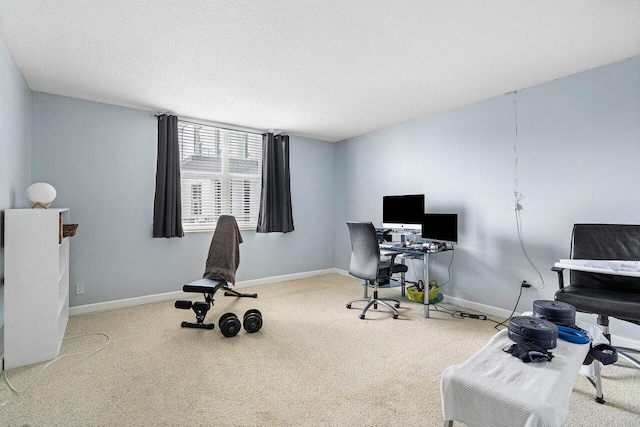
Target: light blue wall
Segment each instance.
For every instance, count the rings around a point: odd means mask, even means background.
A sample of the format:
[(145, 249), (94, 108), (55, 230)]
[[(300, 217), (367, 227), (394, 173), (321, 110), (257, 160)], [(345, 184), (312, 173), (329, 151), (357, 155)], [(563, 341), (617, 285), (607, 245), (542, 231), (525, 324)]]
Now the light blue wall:
[[(0, 209), (0, 277), (4, 277), (4, 209), (23, 208), (29, 206), (25, 191), (31, 182), (31, 133), (32, 101), (31, 92), (5, 46), (3, 41), (0, 37)], [(0, 284), (0, 354), (3, 354), (4, 344), (3, 334), (4, 328), (4, 286)]]
[[(513, 309), (523, 278), (540, 286), (541, 281), (524, 256), (519, 243), (513, 206), (516, 173), (515, 154), (517, 150), (517, 186), (522, 195), (522, 231), (527, 252), (543, 276), (547, 288), (525, 290), (518, 310), (530, 309), (534, 299), (551, 299), (557, 288), (557, 279), (550, 269), (556, 260), (568, 257), (572, 224), (583, 222), (640, 223), (640, 167), (640, 56), (520, 91), (517, 95), (517, 146), (515, 142), (515, 95), (508, 94), (460, 109), (365, 135), (338, 143), (336, 153), (334, 263), (339, 268), (348, 268), (349, 244), (345, 221), (366, 219), (380, 225), (382, 221), (382, 195), (424, 193), (427, 212), (459, 212), (459, 240), (452, 269), (452, 279), (444, 292), (458, 298), (508, 310)], [(430, 271), (441, 282), (446, 279), (450, 254), (434, 255)], [(626, 329), (629, 335), (639, 334)]]
[[(551, 299), (557, 287), (555, 276), (548, 270), (558, 258), (568, 257), (571, 226), (577, 222), (640, 223), (639, 167), (640, 149), (640, 56), (517, 92), (517, 145), (514, 137), (515, 123), (514, 94), (508, 94), (457, 110), (408, 123), (334, 144), (291, 137), (292, 194), (296, 232), (289, 234), (260, 235), (245, 230), (238, 281), (333, 267), (347, 268), (350, 251), (345, 220), (358, 219), (382, 223), (381, 199), (386, 194), (425, 193), (428, 212), (457, 212), (460, 216), (460, 243), (457, 247), (452, 279), (445, 292), (452, 296), (509, 311), (514, 305), (522, 278), (539, 286), (541, 282), (520, 249), (512, 207), (515, 184), (523, 195), (522, 230), (527, 252), (542, 274), (547, 288), (526, 290), (518, 310), (528, 309), (534, 299)], [(85, 283), (86, 295), (71, 295), (71, 306), (178, 290), (202, 273), (211, 233), (189, 234), (182, 239), (151, 239), (156, 149), (156, 121), (149, 112), (39, 93), (32, 95), (4, 47), (0, 46), (1, 125), (7, 137), (0, 140), (0, 209), (28, 206), (24, 192), (30, 182), (47, 181), (58, 189), (57, 207), (71, 207), (72, 220), (81, 225), (71, 244), (71, 285)], [(431, 271), (439, 281), (446, 279), (449, 253), (434, 256)], [(636, 332), (619, 325), (613, 326), (633, 337)], [(421, 275), (420, 263), (415, 263), (415, 273)]]
[[(149, 112), (40, 93), (33, 93), (33, 178), (51, 183), (57, 190), (56, 207), (70, 207), (72, 221), (79, 224), (76, 236), (71, 239), (70, 276), (71, 306), (181, 290), (183, 284), (201, 277), (212, 233), (191, 233), (180, 239), (152, 239), (152, 226), (157, 144), (157, 121)], [(258, 234), (253, 231), (242, 231), (244, 242), (241, 246), (241, 261), (237, 276), (238, 281), (330, 268), (333, 263), (332, 225), (334, 144), (295, 137), (290, 138), (290, 152), (292, 195), (295, 231), (288, 234)], [(77, 296), (72, 292), (76, 283), (85, 284), (85, 294)]]

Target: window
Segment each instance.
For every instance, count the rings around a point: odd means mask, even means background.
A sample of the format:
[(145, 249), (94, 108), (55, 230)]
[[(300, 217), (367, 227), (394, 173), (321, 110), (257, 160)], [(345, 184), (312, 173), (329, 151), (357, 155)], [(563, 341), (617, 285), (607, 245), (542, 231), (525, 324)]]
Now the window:
[(200, 215), (202, 212), (202, 183), (196, 184), (191, 184), (191, 215)]
[(256, 229), (260, 201), (262, 162), (262, 138), (261, 134), (219, 128), (212, 126), (184, 121), (178, 121), (180, 160), (183, 225), (185, 232), (213, 230), (220, 215), (227, 214), (235, 217), (241, 229)]

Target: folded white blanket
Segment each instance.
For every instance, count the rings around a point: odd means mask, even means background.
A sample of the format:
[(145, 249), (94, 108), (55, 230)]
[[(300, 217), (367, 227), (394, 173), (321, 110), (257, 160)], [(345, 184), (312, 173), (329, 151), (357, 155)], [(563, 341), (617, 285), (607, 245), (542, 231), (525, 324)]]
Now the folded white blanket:
[(589, 272), (637, 277), (640, 277), (640, 261), (622, 260), (596, 260), (574, 259), (562, 259), (553, 266), (560, 268)]
[[(537, 363), (525, 363), (501, 349), (514, 343), (507, 337), (507, 331), (503, 330), (494, 336), (483, 348), (462, 364), (449, 367), (443, 373), (441, 383), (442, 402), (444, 419), (462, 422), (468, 426), (505, 427), (519, 426), (530, 427), (542, 427), (561, 426), (568, 416), (570, 397), (576, 377), (589, 350), (589, 344), (575, 344), (559, 339), (556, 348), (550, 350), (555, 357), (549, 362)], [(578, 322), (579, 326), (590, 333), (594, 343), (608, 342), (600, 330), (594, 325)]]

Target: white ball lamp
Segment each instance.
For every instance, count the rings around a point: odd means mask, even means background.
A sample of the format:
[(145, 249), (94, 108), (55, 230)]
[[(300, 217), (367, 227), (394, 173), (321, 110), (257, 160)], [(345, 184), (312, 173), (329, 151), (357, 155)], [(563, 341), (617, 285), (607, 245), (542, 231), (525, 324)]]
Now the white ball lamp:
[(28, 187), (27, 192), (27, 196), (30, 201), (33, 202), (32, 208), (39, 206), (46, 209), (50, 207), (57, 194), (55, 188), (51, 185), (47, 183), (38, 182), (40, 183), (35, 183)]

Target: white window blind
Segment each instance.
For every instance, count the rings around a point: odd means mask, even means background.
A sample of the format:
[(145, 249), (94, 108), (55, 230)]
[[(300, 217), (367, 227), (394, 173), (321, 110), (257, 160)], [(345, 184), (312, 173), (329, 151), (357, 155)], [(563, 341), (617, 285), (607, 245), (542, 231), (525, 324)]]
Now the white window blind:
[(260, 199), (262, 164), (262, 138), (261, 134), (218, 128), (213, 126), (184, 121), (178, 121), (181, 179), (182, 217), (184, 232), (213, 230), (220, 215), (226, 214), (234, 216), (240, 229), (256, 229)]

